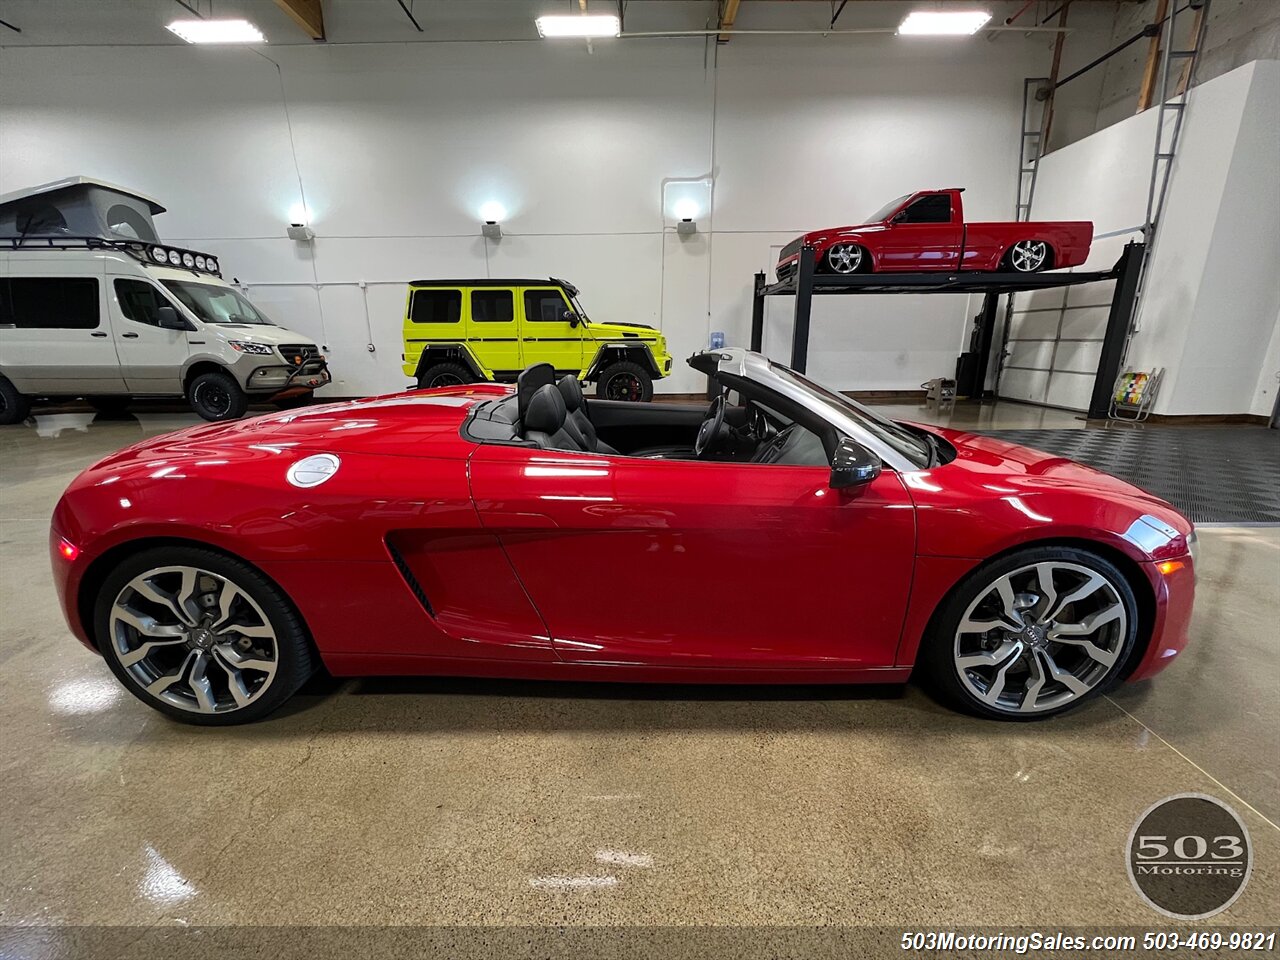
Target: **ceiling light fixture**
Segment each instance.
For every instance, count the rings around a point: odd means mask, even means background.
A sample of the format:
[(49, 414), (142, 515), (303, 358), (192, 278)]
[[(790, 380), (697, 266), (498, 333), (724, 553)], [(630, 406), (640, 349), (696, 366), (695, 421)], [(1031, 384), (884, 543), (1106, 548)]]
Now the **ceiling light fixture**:
[(540, 38), (611, 38), (620, 36), (620, 21), (617, 15), (592, 15), (546, 15), (535, 19)]
[(188, 43), (198, 44), (209, 43), (265, 43), (265, 38), (259, 29), (247, 20), (239, 19), (196, 19), (192, 20), (180, 20), (169, 23), (166, 28)]
[(973, 35), (991, 19), (991, 13), (981, 10), (970, 10), (966, 11), (913, 11), (902, 21), (897, 30), (898, 35), (939, 36), (962, 36)]

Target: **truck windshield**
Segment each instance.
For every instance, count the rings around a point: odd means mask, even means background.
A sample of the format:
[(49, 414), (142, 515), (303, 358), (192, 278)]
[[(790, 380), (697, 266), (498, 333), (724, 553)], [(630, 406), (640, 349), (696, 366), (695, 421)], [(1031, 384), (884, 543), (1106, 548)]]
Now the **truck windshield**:
[(239, 324), (274, 325), (233, 287), (182, 280), (165, 279), (161, 283), (197, 317), (204, 322), (218, 324)]
[(891, 214), (908, 199), (912, 195), (904, 195), (895, 199), (867, 218), (866, 223), (873, 223), (882, 222), (888, 219)]
[(584, 322), (589, 322), (589, 318), (582, 306), (576, 292), (571, 293), (568, 289), (564, 291), (569, 298), (575, 313)]

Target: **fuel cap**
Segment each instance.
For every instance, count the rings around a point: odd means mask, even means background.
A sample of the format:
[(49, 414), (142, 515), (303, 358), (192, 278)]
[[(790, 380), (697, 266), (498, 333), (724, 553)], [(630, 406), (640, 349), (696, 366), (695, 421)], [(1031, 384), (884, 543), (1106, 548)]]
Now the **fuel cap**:
[(296, 487), (307, 488), (318, 486), (335, 475), (340, 465), (340, 459), (334, 454), (317, 454), (298, 460), (289, 467), (286, 475), (289, 482)]

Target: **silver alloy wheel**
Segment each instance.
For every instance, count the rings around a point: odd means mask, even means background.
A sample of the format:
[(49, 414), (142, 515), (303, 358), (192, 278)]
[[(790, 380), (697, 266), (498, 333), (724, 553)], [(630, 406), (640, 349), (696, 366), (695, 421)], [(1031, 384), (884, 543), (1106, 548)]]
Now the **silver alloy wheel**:
[(1009, 261), (1015, 271), (1026, 273), (1036, 272), (1044, 266), (1048, 256), (1048, 247), (1044, 241), (1020, 240), (1010, 250)]
[(984, 588), (966, 610), (957, 629), (953, 649), (955, 666), (964, 687), (989, 708), (1008, 713), (1039, 713), (1058, 708), (1090, 692), (1111, 673), (1125, 645), (1128, 627), (1125, 605), (1115, 585), (1102, 573), (1077, 563), (1053, 560), (1028, 565), (1002, 575)]
[(276, 676), (279, 650), (274, 629), (259, 604), (242, 588), (224, 576), (189, 566), (164, 566), (144, 572), (128, 582), (114, 600), (109, 617), (110, 652), (130, 676), (150, 695), (182, 710), (207, 714), (232, 712), (248, 706), (264, 694)]
[(850, 274), (855, 272), (860, 268), (863, 258), (863, 250), (859, 245), (850, 243), (832, 245), (827, 252), (827, 263), (834, 272), (842, 274)]

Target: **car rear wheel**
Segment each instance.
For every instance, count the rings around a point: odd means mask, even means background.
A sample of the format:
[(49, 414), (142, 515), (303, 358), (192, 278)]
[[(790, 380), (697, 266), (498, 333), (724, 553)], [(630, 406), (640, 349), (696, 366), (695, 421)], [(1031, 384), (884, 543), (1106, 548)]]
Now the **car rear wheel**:
[(0, 425), (7, 425), (21, 423), (26, 420), (30, 413), (30, 407), (28, 399), (20, 393), (7, 378), (0, 376)]
[(238, 419), (244, 415), (248, 407), (248, 397), (231, 375), (222, 371), (210, 371), (194, 378), (188, 388), (188, 401), (195, 412), (207, 421), (215, 422)]
[(1033, 273), (1048, 268), (1051, 264), (1050, 250), (1046, 242), (1037, 240), (1020, 240), (1012, 246), (1006, 255), (1005, 265), (1017, 273)]
[(427, 368), (420, 373), (417, 380), (419, 389), (462, 385), (477, 381), (469, 369), (458, 362), (439, 362)]
[(647, 402), (652, 399), (653, 391), (652, 377), (647, 369), (632, 361), (618, 361), (609, 365), (601, 372), (597, 384), (597, 396), (603, 399)]
[(825, 254), (825, 258), (828, 268), (833, 272), (839, 274), (852, 274), (869, 269), (870, 259), (862, 246), (852, 243), (837, 243), (830, 247)]
[(1125, 576), (1109, 561), (1086, 550), (1067, 547), (1044, 547), (1020, 551), (979, 568), (958, 586), (938, 613), (920, 659), (925, 678), (942, 698), (963, 710), (985, 717), (1014, 720), (1039, 719), (1069, 710), (1109, 688), (1119, 677), (1135, 646), (1139, 618), (1134, 593)]
[(94, 625), (97, 644), (111, 670), (131, 693), (146, 704), (175, 719), (197, 725), (227, 725), (257, 720), (276, 709), (300, 687), (314, 670), (314, 655), (301, 620), (280, 590), (248, 564), (218, 553), (198, 548), (178, 547), (147, 550), (125, 560), (106, 578), (96, 599)]

